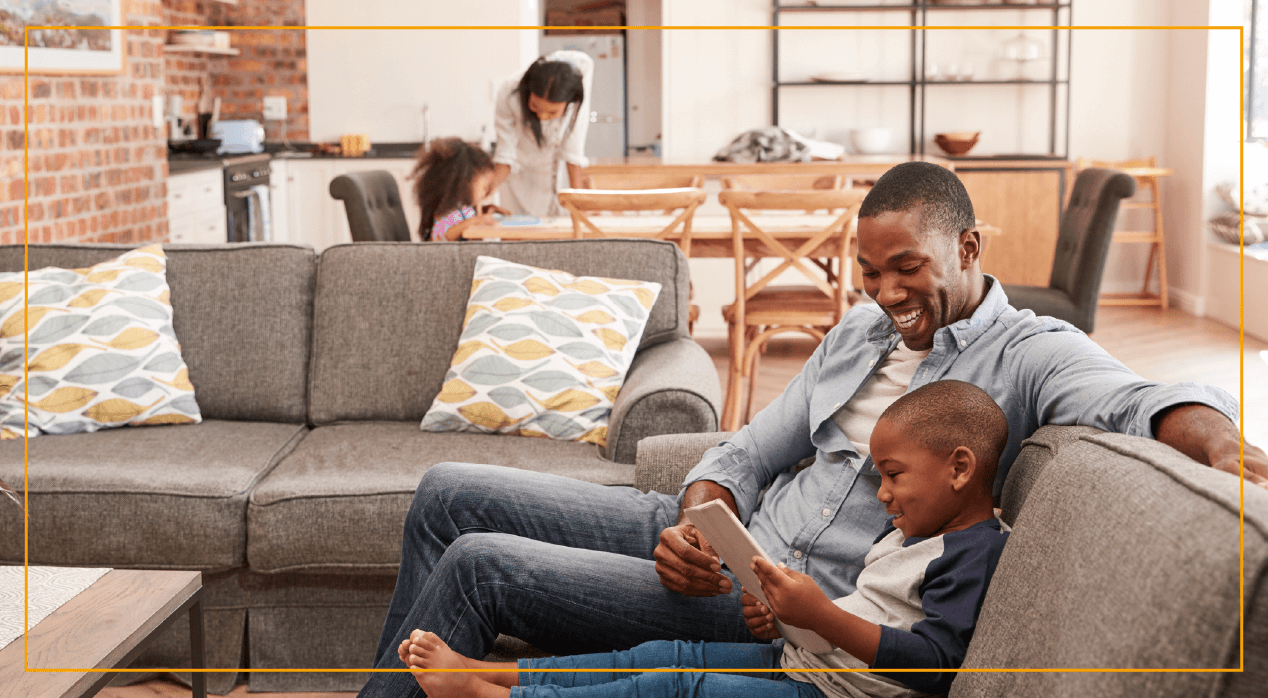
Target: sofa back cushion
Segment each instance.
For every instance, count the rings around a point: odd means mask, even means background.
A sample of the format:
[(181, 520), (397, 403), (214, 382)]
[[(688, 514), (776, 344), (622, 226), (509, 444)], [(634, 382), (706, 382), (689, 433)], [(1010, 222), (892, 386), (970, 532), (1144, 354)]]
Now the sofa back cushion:
[[(304, 423), (307, 413), (306, 396), (316, 255), (309, 246), (274, 244), (235, 244), (231, 245), (164, 245), (173, 314), (173, 324), (203, 418)], [(47, 244), (30, 246), (30, 269), (52, 266), (71, 268), (87, 267), (114, 257), (134, 246), (126, 245)], [(0, 271), (22, 271), (23, 250), (21, 245), (0, 245)]]
[(600, 239), (529, 242), (397, 243), (360, 243), (331, 247), (321, 253), (315, 301), (310, 423), (318, 425), (361, 420), (421, 420), (442, 386), (460, 335), (477, 256), (484, 255), (537, 267), (562, 270), (577, 276), (601, 276), (658, 282), (663, 288), (653, 307), (639, 348), (687, 335), (688, 271), (685, 258), (673, 243), (651, 240)]
[[(1036, 479), (1021, 509), (986, 598), (963, 668), (1052, 668), (1215, 669), (1239, 666), (1239, 478), (1198, 464), (1170, 448), (1149, 439), (1106, 433), (1085, 436), (1064, 445)], [(1261, 688), (1268, 679), (1268, 662), (1252, 658), (1263, 649), (1250, 642), (1265, 626), (1268, 562), (1268, 492), (1248, 484), (1245, 489), (1246, 674), (1200, 673), (962, 673), (954, 683), (950, 696), (1053, 695), (1126, 695), (1179, 696), (1223, 694), (1236, 681)]]

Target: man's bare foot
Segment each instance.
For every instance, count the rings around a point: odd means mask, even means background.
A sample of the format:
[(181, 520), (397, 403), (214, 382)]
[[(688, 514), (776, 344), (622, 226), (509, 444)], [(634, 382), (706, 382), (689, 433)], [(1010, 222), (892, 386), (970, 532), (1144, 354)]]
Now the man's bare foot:
[[(458, 656), (477, 678), (492, 684), (508, 688), (519, 685), (518, 662), (487, 662), (466, 657), (453, 652)], [(410, 666), (409, 658), (411, 641), (419, 638), (425, 633), (420, 630), (416, 630), (411, 633), (411, 638), (404, 639), (398, 649), (398, 654), (403, 664)], [(493, 671), (499, 668), (503, 671)]]
[[(476, 673), (468, 671), (429, 671), (413, 673), (414, 678), (430, 698), (509, 698), (509, 688), (485, 681)], [(450, 649), (435, 633), (414, 631), (411, 638), (407, 665), (412, 668), (428, 669), (469, 670), (468, 659)], [(478, 662), (487, 665), (491, 663)]]

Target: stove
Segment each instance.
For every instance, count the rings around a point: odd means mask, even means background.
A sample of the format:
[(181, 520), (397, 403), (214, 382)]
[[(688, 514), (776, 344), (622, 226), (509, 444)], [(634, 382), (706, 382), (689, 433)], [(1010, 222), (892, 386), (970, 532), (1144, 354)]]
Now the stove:
[(200, 169), (209, 165), (217, 165), (223, 169), (224, 195), (227, 224), (227, 242), (246, 242), (267, 241), (271, 238), (269, 189), (270, 177), (270, 156), (265, 154), (227, 155), (183, 153), (169, 153), (169, 172), (177, 173), (183, 170)]

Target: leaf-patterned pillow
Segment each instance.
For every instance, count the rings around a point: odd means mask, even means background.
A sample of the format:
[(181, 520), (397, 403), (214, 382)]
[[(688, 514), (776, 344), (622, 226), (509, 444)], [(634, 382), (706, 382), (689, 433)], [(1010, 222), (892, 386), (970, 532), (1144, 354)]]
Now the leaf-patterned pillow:
[(463, 331), (445, 382), (420, 426), (425, 431), (461, 431), (496, 433), (606, 444), (608, 418), (662, 285), (652, 282), (576, 276), (560, 271), (546, 270), (480, 255), (477, 260)]
[[(24, 321), (23, 273), (0, 274), (0, 439), (18, 438), (23, 434), (24, 404), (29, 405), (29, 436), (76, 433), (126, 425), (197, 423), (202, 419), (173, 328), (169, 286), (165, 278), (166, 259), (160, 244), (134, 250), (87, 269), (46, 268), (29, 272), (29, 307)], [(28, 381), (23, 384), (24, 328), (29, 322)]]

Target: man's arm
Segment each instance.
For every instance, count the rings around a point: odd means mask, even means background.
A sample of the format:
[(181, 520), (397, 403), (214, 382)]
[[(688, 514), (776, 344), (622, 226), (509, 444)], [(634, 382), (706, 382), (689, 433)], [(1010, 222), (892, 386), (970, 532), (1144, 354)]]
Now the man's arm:
[[(1199, 462), (1235, 475), (1241, 474), (1242, 442), (1236, 427), (1223, 413), (1201, 404), (1186, 404), (1173, 407), (1159, 414), (1155, 421), (1155, 436), (1158, 441), (1172, 447)], [(1245, 479), (1249, 482), (1268, 488), (1268, 457), (1262, 449), (1245, 443)]]

